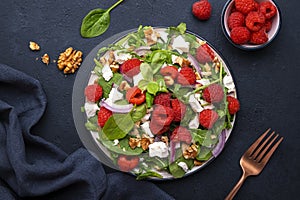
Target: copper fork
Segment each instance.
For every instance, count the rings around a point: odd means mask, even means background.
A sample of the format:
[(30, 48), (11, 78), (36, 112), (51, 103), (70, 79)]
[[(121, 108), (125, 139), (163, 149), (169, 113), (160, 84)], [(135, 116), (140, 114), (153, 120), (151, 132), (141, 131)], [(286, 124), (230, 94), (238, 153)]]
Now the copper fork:
[(271, 129), (269, 129), (255, 141), (243, 155), (240, 160), (240, 164), (243, 171), (243, 172), (242, 176), (238, 182), (225, 199), (226, 200), (231, 200), (236, 194), (248, 176), (252, 176), (260, 174), (260, 173), (264, 168), (272, 155), (279, 145), (283, 139), (283, 137), (280, 137), (276, 143), (275, 142), (279, 135), (277, 133), (274, 137), (275, 131), (274, 131), (267, 137), (266, 137), (268, 133), (269, 133)]

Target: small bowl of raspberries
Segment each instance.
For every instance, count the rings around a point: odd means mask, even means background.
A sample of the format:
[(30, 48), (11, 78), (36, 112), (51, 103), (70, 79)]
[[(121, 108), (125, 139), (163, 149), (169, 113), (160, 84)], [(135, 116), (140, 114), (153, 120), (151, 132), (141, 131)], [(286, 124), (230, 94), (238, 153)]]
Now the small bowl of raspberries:
[(278, 33), (280, 29), (281, 24), (281, 20), (280, 11), (276, 3), (271, 0), (229, 0), (225, 5), (222, 12), (221, 21), (223, 31), (227, 39), (235, 46), (241, 49), (246, 50), (255, 50), (260, 49), (265, 47), (275, 38)]

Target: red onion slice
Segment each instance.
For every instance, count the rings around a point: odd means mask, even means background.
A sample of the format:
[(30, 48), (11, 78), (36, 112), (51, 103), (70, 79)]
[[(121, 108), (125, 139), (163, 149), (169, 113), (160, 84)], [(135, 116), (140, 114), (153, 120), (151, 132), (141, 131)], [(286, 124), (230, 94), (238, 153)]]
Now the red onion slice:
[(198, 73), (201, 74), (202, 70), (201, 72), (201, 68), (198, 62), (195, 57), (188, 53), (187, 55), (188, 57), (187, 56), (188, 59), (195, 68)]
[(103, 100), (100, 102), (100, 106), (102, 106), (111, 111), (117, 113), (127, 113), (131, 111), (133, 107), (133, 105), (132, 104), (122, 105), (118, 105), (110, 102), (110, 103), (107, 102)]
[(176, 148), (176, 143), (172, 141), (170, 141), (170, 157), (169, 162), (172, 163), (175, 161), (176, 150), (175, 146)]
[(219, 136), (219, 141), (217, 145), (216, 145), (212, 151), (213, 156), (216, 157), (220, 154), (224, 147), (226, 138), (226, 130), (224, 129)]
[(146, 54), (149, 50), (150, 52), (150, 47), (148, 46), (141, 46), (137, 48), (134, 50), (135, 53), (140, 56)]

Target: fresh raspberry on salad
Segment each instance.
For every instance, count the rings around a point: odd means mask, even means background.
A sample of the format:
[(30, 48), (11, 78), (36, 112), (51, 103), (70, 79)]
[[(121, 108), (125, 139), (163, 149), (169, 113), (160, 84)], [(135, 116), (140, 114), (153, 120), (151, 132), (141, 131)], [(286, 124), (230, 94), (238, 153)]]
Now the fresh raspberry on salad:
[(230, 30), (231, 30), (236, 27), (241, 27), (245, 25), (245, 17), (242, 13), (237, 11), (238, 12), (234, 12), (229, 15), (228, 20), (228, 26)]
[(266, 30), (266, 32), (269, 32), (271, 30), (272, 26), (272, 21), (269, 19), (268, 18), (265, 22), (264, 26)]
[(196, 83), (196, 77), (195, 73), (193, 69), (189, 67), (182, 67), (177, 78), (177, 82), (182, 85), (192, 85)]
[(208, 62), (212, 62), (215, 56), (213, 51), (209, 46), (209, 45), (205, 43), (206, 44), (203, 44), (199, 47), (197, 48), (196, 57), (199, 62), (203, 64)]
[(160, 74), (162, 74), (164, 76), (169, 76), (173, 79), (176, 79), (178, 75), (178, 71), (177, 67), (173, 66), (167, 66), (165, 67), (160, 70)]
[(152, 117), (151, 121), (153, 121), (160, 125), (166, 126), (170, 125), (174, 118), (174, 114), (172, 109), (170, 107), (166, 107), (161, 105), (155, 105), (154, 109), (152, 113)]
[(135, 58), (131, 58), (133, 59), (126, 60), (120, 67), (120, 72), (128, 76), (128, 77), (132, 77), (138, 74), (139, 72), (140, 74), (140, 66), (142, 62), (139, 59)]
[(192, 140), (192, 137), (190, 131), (184, 127), (180, 126), (179, 126), (175, 128), (171, 134), (170, 139), (171, 141), (176, 142), (186, 142), (184, 143), (190, 144)]
[(156, 104), (161, 105), (166, 107), (170, 107), (171, 105), (170, 106), (171, 97), (171, 93), (167, 93), (163, 92), (164, 93), (160, 93), (154, 97), (154, 99), (153, 103)]
[(201, 126), (207, 129), (211, 129), (215, 123), (217, 121), (219, 117), (216, 111), (210, 109), (206, 109), (202, 111), (201, 111), (199, 115), (199, 122)]
[(245, 27), (236, 27), (232, 29), (230, 33), (230, 37), (232, 41), (236, 44), (246, 44), (250, 39), (250, 34), (251, 34), (249, 30)]
[(254, 31), (254, 32), (259, 30), (264, 26), (265, 22), (265, 17), (262, 13), (254, 11), (250, 12), (246, 17), (245, 22), (246, 26), (250, 31)]
[(104, 107), (100, 107), (100, 110), (98, 112), (98, 123), (100, 127), (104, 127), (104, 126), (106, 122), (112, 115), (112, 111), (109, 110)]
[(224, 91), (221, 85), (216, 83), (209, 85), (208, 87), (204, 89), (202, 95), (204, 100), (210, 103), (218, 103), (222, 101), (224, 97)]
[(179, 100), (177, 99), (172, 99), (171, 102), (171, 106), (173, 110), (174, 114), (174, 121), (176, 122), (180, 122), (184, 116), (186, 112), (186, 105)]
[(167, 126), (161, 125), (157, 123), (153, 120), (151, 120), (150, 123), (150, 128), (151, 132), (155, 135), (160, 135), (168, 131), (170, 127), (171, 126)]
[(139, 105), (145, 102), (146, 98), (145, 94), (136, 86), (134, 87), (133, 87), (127, 90), (126, 94), (126, 98), (128, 102), (136, 105)]
[(257, 45), (262, 44), (268, 41), (268, 36), (266, 32), (266, 30), (263, 26), (263, 28), (256, 32), (252, 32), (250, 38), (250, 43), (255, 44)]
[(85, 89), (84, 93), (88, 101), (95, 102), (97, 102), (102, 97), (103, 91), (101, 86), (97, 84), (91, 84), (93, 85), (88, 85)]
[(234, 0), (235, 4), (235, 9), (239, 11), (245, 15), (247, 15), (249, 12), (257, 10), (257, 3), (253, 0)]
[(137, 156), (130, 156), (120, 155), (117, 162), (120, 170), (124, 172), (128, 172), (135, 168), (138, 164), (139, 162), (139, 157)]
[(192, 6), (192, 12), (194, 16), (200, 20), (208, 20), (210, 18), (212, 9), (211, 6), (210, 2), (206, 0), (202, 0), (195, 2)]
[(277, 8), (270, 2), (268, 1), (264, 1), (266, 2), (261, 2), (259, 5), (259, 11), (264, 15), (266, 19), (270, 19), (275, 16), (277, 12)]
[(238, 112), (240, 108), (240, 104), (238, 100), (239, 99), (235, 99), (237, 98), (231, 96), (227, 96), (228, 108), (229, 113), (232, 115)]

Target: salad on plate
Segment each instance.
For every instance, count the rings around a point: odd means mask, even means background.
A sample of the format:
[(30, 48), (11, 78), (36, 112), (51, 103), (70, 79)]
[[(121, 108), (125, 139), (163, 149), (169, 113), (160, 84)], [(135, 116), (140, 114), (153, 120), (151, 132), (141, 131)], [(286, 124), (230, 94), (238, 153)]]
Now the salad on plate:
[(85, 103), (82, 108), (88, 118), (85, 125), (101, 149), (112, 161), (114, 168), (135, 174), (138, 179), (150, 178), (157, 179), (180, 178), (197, 170), (204, 166), (221, 152), (234, 124), (235, 114), (239, 109), (239, 103), (236, 97), (236, 89), (231, 75), (224, 61), (219, 55), (205, 40), (194, 34), (186, 31), (186, 25), (182, 23), (176, 27), (160, 28), (148, 26), (140, 26), (137, 30), (127, 34), (112, 44), (100, 49), (94, 59), (95, 65), (84, 91)]

